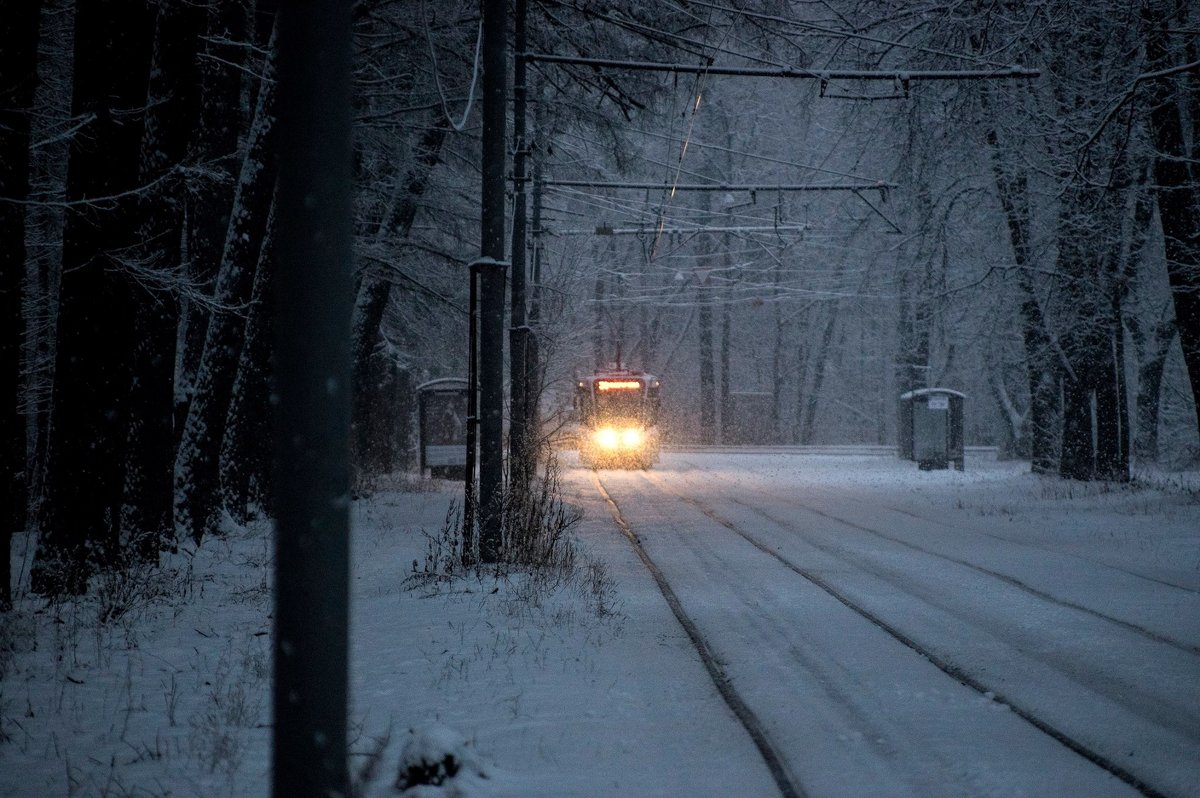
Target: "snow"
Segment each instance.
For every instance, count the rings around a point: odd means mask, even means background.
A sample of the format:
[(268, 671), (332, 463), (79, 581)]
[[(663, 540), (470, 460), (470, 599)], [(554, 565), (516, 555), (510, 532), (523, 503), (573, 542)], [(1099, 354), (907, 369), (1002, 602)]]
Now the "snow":
[[(481, 572), (449, 579), (424, 574), (425, 563), (449, 556), (440, 531), (457, 486), (403, 479), (353, 507), (351, 768), (367, 797), (399, 796), (402, 774), (424, 770), (435, 777), (402, 793), (423, 798), (518, 796), (714, 796), (779, 794), (760, 753), (723, 700), (653, 579), (613, 521), (595, 480), (609, 493), (804, 792), (810, 795), (1137, 795), (1135, 788), (1047, 733), (1052, 730), (1169, 796), (1194, 794), (1200, 766), (1200, 475), (1141, 472), (1134, 486), (1071, 483), (1027, 474), (1027, 465), (968, 455), (967, 471), (925, 471), (886, 455), (668, 451), (653, 472), (563, 470), (568, 496), (585, 514), (573, 532), (580, 557), (572, 575)], [(113, 579), (94, 585), (91, 597), (49, 605), (24, 595), (0, 622), (0, 796), (102, 795), (251, 796), (268, 794), (271, 606), (269, 525), (225, 520), (220, 535), (172, 556), (161, 571), (141, 574), (135, 591)], [(34, 541), (14, 538), (13, 571), (23, 586)]]

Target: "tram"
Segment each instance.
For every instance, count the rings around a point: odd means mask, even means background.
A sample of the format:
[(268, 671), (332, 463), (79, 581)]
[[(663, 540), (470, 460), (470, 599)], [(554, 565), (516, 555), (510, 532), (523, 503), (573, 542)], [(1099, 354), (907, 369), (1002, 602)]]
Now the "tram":
[(652, 374), (613, 367), (576, 380), (575, 403), (581, 427), (579, 450), (581, 462), (587, 467), (636, 468), (649, 469), (659, 458), (660, 380)]

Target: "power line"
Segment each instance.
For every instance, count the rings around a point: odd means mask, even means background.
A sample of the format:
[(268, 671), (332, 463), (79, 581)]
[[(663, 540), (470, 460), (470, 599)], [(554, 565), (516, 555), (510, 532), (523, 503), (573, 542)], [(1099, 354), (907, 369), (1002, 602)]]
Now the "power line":
[(1040, 77), (1040, 71), (1015, 65), (982, 70), (906, 70), (902, 69), (882, 70), (830, 69), (815, 70), (788, 66), (777, 68), (723, 66), (597, 58), (584, 58), (543, 53), (524, 53), (524, 57), (530, 61), (616, 69), (746, 77), (766, 77), (817, 80), (826, 83), (835, 80), (890, 81), (905, 84), (912, 80), (1026, 79)]
[(989, 63), (999, 68), (1007, 68), (1001, 65), (991, 62), (974, 55), (951, 52), (868, 35), (824, 26), (814, 23), (758, 12), (721, 6), (699, 0), (691, 0), (695, 5), (736, 14), (745, 17), (797, 27), (828, 36), (846, 39), (850, 39), (928, 54), (976, 63)]
[[(719, 151), (763, 161), (797, 168), (810, 170), (841, 177), (865, 180), (871, 180), (851, 173), (826, 168), (814, 165), (785, 160), (751, 152), (693, 140), (691, 146)], [(664, 139), (675, 142), (680, 141), (669, 135), (642, 129), (635, 129), (633, 132), (652, 137)]]
[[(809, 224), (782, 224), (780, 225), (750, 225), (689, 227), (683, 228), (667, 228), (660, 231), (663, 233), (714, 233), (719, 232), (744, 233), (803, 232), (809, 229)], [(615, 227), (600, 225), (593, 228), (580, 228), (554, 231), (554, 235), (598, 235), (603, 236), (626, 235), (645, 235), (656, 232), (646, 227)]]
[(889, 189), (898, 187), (897, 184), (878, 181), (873, 183), (787, 184), (772, 184), (752, 183), (742, 184), (724, 183), (702, 184), (685, 184), (677, 183), (673, 185), (651, 182), (600, 181), (584, 180), (544, 180), (543, 185), (547, 186), (583, 188), (648, 190), (669, 189), (673, 191), (691, 191), (764, 192), (803, 191), (850, 191), (877, 190), (885, 192)]

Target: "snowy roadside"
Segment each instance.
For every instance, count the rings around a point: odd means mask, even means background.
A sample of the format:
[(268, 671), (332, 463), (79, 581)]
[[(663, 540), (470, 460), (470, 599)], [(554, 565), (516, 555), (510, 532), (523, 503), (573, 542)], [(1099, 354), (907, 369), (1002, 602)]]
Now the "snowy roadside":
[[(361, 794), (393, 797), (402, 748), (457, 749), (463, 767), (450, 789), (410, 789), (417, 796), (769, 795), (775, 790), (761, 760), (720, 699), (649, 575), (617, 532), (600, 498), (588, 490), (590, 472), (574, 471), (565, 477), (586, 517), (575, 529), (580, 565), (568, 580), (482, 574), (448, 581), (411, 578), (437, 550), (438, 531), (458, 490), (452, 484), (420, 492), (384, 491), (354, 507), (351, 679), (352, 767), (357, 775), (376, 767)], [(198, 552), (177, 554), (137, 592), (106, 584), (86, 599), (50, 607), (26, 597), (0, 622), (0, 796), (265, 796), (268, 792), (270, 681), (270, 527), (256, 523), (207, 542)], [(860, 484), (914, 513), (1103, 558), (1118, 558), (1200, 584), (1200, 506), (1195, 475), (1148, 475), (1136, 486), (1083, 485), (1029, 476), (1023, 464), (984, 463), (964, 473), (921, 474), (888, 458), (812, 458), (772, 455), (724, 455), (721, 472), (732, 482), (752, 470), (756, 481), (794, 481), (799, 473), (817, 501), (824, 485)], [(32, 539), (15, 538), (13, 567), (22, 586)], [(682, 454), (663, 469), (684, 468)], [(101, 612), (118, 617), (98, 625)]]
[[(414, 568), (422, 568), (457, 489), (413, 493), (383, 492), (354, 508), (351, 691), (352, 768), (365, 796), (395, 796), (398, 762), (406, 744), (466, 745), (453, 791), (413, 789), (408, 795), (516, 796), (734, 794), (749, 784), (755, 792), (770, 792), (769, 780), (658, 596), (657, 589), (599, 514), (575, 527), (582, 561), (571, 578), (477, 575), (448, 582), (411, 579)], [(0, 686), (0, 796), (183, 795), (267, 796), (270, 734), (270, 527), (262, 523), (228, 530), (193, 553), (180, 553), (140, 591), (110, 590), (56, 606), (26, 597), (0, 623), (4, 648)], [(30, 535), (14, 539), (14, 568), (20, 580), (32, 555)], [(96, 619), (123, 599), (128, 611), (105, 625)]]

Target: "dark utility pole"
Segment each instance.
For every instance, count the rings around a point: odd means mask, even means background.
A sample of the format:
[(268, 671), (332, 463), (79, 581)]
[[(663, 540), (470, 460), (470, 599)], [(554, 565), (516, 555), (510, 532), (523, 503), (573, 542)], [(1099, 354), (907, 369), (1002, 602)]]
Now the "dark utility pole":
[(486, 564), (500, 559), (502, 542), (503, 450), (503, 408), (505, 264), (505, 175), (506, 157), (505, 136), (506, 114), (506, 3), (502, 0), (483, 0), (482, 152), (481, 257), (476, 263), (479, 270), (479, 418), (480, 452), (478, 517), (480, 560)]
[[(529, 304), (527, 322), (530, 332), (527, 341), (527, 387), (531, 400), (527, 409), (527, 423), (530, 431), (531, 451), (531, 460), (537, 457), (534, 445), (536, 432), (540, 426), (540, 414), (536, 396), (536, 386), (541, 384), (541, 367), (538, 332), (541, 312), (541, 264), (543, 243), (541, 239), (542, 196), (541, 175), (541, 158), (534, 158), (532, 172), (532, 190), (530, 220), (531, 265), (529, 277)], [(535, 106), (535, 133), (537, 137), (530, 148), (532, 154), (536, 154), (545, 126), (543, 122), (543, 108), (540, 103)]]
[(511, 286), (510, 353), (510, 425), (509, 430), (510, 452), (509, 487), (514, 496), (525, 496), (532, 474), (533, 457), (529, 407), (534, 400), (529, 367), (529, 340), (531, 333), (526, 316), (526, 167), (529, 147), (526, 138), (526, 105), (527, 101), (526, 62), (523, 56), (526, 48), (526, 0), (514, 0), (514, 34), (515, 38), (513, 139), (514, 143), (514, 193)]
[(277, 497), (272, 779), (272, 794), (278, 798), (350, 795), (346, 756), (350, 393), (350, 323), (352, 306), (351, 147), (351, 0), (315, 0), (282, 4), (278, 20), (278, 121), (277, 252), (275, 370), (278, 426), (275, 439)]

